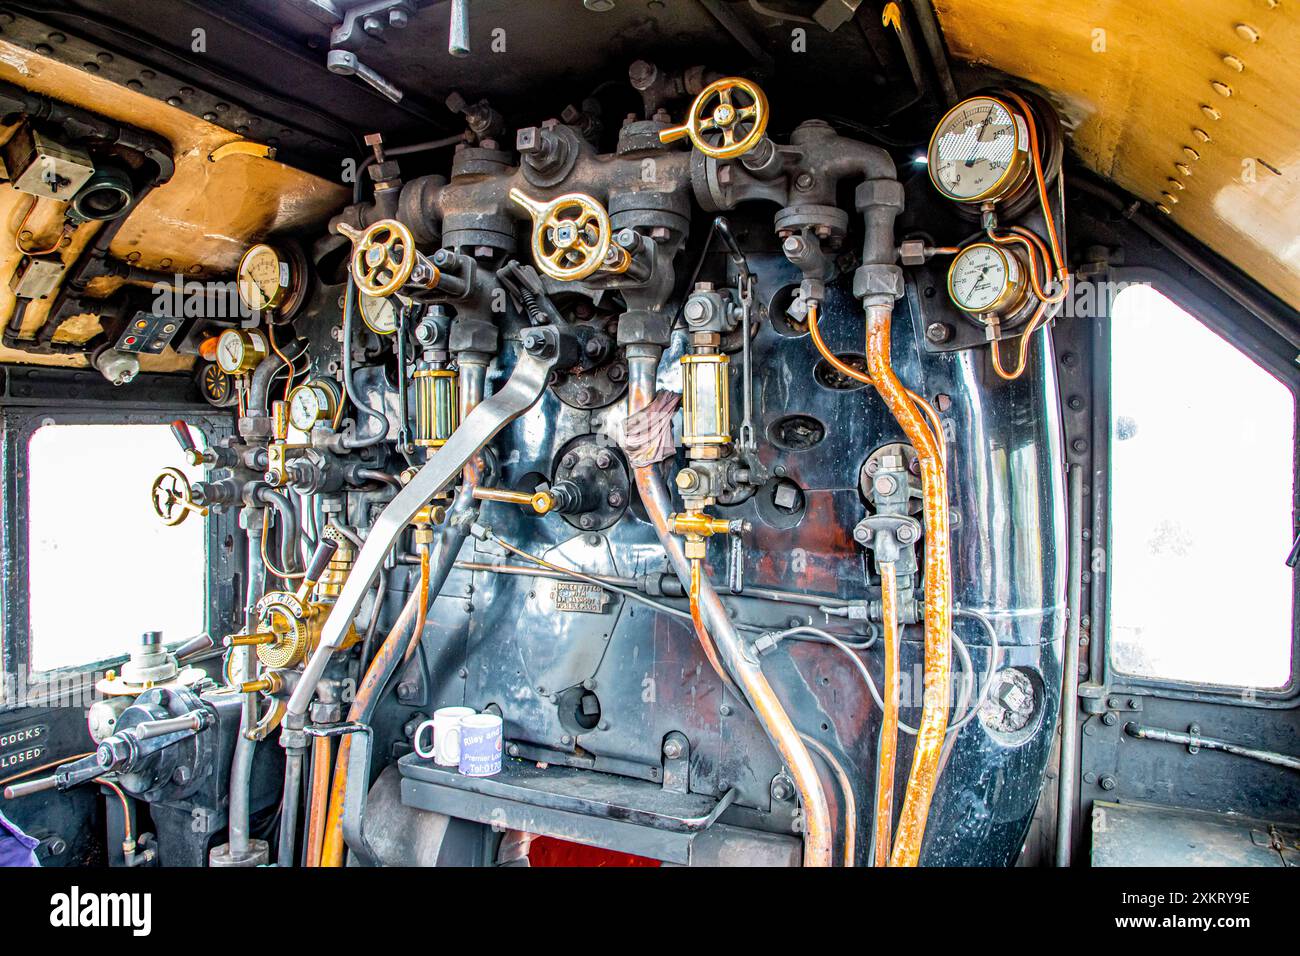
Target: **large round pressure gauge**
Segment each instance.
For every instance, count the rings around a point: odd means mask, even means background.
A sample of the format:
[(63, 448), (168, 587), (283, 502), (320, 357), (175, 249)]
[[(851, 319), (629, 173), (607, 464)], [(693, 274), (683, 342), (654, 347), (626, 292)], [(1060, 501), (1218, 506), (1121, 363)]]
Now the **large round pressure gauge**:
[(1007, 102), (993, 96), (976, 96), (957, 104), (944, 115), (932, 136), (927, 157), (929, 174), (936, 188), (948, 198), (961, 203), (995, 202), (1008, 198), (1024, 184), (1031, 171), (1029, 152), (1028, 126), (1023, 115)]
[(958, 308), (973, 315), (1008, 312), (1022, 304), (1026, 293), (1027, 281), (1026, 271), (1017, 256), (990, 243), (978, 242), (965, 247), (954, 258), (949, 269), (948, 288), (951, 299)]
[(237, 271), (237, 282), (240, 298), (249, 309), (256, 311), (273, 310), (282, 304), (293, 285), (293, 270), (289, 259), (272, 246), (260, 243), (249, 248), (241, 258)]
[(266, 340), (259, 332), (239, 329), (227, 329), (218, 338), (216, 349), (216, 361), (219, 368), (228, 375), (241, 375), (253, 369), (267, 354), (268, 350)]

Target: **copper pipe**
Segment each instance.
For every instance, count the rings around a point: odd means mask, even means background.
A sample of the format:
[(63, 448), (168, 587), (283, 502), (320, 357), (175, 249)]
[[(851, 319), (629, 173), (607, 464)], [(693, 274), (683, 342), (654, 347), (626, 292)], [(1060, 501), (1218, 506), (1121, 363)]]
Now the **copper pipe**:
[(898, 597), (895, 563), (882, 561), (879, 568), (881, 575), (884, 667), (882, 692), (883, 702), (876, 789), (875, 832), (875, 850), (874, 867), (888, 867), (893, 830), (894, 786), (898, 735), (898, 677), (900, 653), (897, 614)]
[(329, 737), (316, 737), (313, 744), (312, 769), (310, 784), (310, 803), (307, 832), (305, 866), (318, 868), (321, 859), (330, 791), (330, 779), (332, 748)]
[(950, 633), (952, 613), (950, 571), (951, 566), (949, 517), (944, 460), (935, 436), (893, 371), (890, 356), (892, 305), (867, 306), (867, 365), (877, 390), (917, 453), (921, 471), (925, 533), (924, 662), (924, 690), (922, 714), (891, 861), (892, 866), (916, 866), (938, 775), (938, 765), (947, 727), (951, 654)]
[[(822, 783), (811, 756), (775, 692), (762, 673), (755, 655), (743, 644), (710, 581), (701, 580), (698, 604), (704, 621), (710, 626), (718, 655), (741, 688), (763, 728), (789, 770), (800, 793), (804, 819), (804, 866), (832, 866), (832, 830), (829, 807)], [(634, 468), (639, 497), (674, 570), (683, 584), (689, 587), (691, 568), (678, 539), (670, 530), (667, 517), (672, 510), (667, 488), (655, 464)], [(662, 348), (651, 345), (634, 345), (627, 348), (628, 371), (628, 411), (632, 414), (647, 406), (654, 398), (656, 372)]]
[[(820, 333), (818, 307), (816, 303), (810, 303), (807, 316), (808, 327), (814, 346), (826, 361), (839, 373), (868, 386), (874, 386), (872, 378), (844, 362), (830, 350)], [(917, 393), (904, 388), (905, 392), (927, 418), (933, 431), (941, 456), (946, 457), (946, 443), (941, 422), (937, 412), (929, 402)]]
[[(407, 643), (407, 629), (417, 617), (421, 589), (413, 590), (393, 627), (376, 653), (358, 689), (348, 714), (348, 721), (353, 722), (361, 720), (370, 703), (376, 699), (399, 664)], [(343, 865), (344, 843), (342, 829), (342, 818), (344, 803), (347, 797), (347, 768), (350, 751), (351, 736), (343, 736), (340, 741), (329, 798), (329, 804), (320, 864), (324, 867), (339, 867)]]

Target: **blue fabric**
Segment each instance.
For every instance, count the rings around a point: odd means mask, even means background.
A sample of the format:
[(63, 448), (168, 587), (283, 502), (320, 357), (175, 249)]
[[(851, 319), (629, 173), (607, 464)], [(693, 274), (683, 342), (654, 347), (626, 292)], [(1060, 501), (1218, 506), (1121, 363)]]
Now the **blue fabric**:
[(39, 844), (38, 840), (27, 835), (0, 812), (0, 867), (39, 867), (34, 850)]

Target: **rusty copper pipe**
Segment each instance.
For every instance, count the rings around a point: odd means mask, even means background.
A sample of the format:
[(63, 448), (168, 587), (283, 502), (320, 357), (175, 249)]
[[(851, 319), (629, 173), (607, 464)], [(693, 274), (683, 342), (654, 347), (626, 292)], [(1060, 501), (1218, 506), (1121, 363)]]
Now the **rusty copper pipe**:
[(921, 471), (925, 533), (924, 656), (924, 691), (922, 711), (910, 773), (890, 862), (892, 866), (916, 866), (938, 775), (938, 765), (947, 729), (951, 650), (951, 565), (949, 517), (944, 457), (935, 436), (893, 371), (890, 355), (892, 305), (867, 306), (867, 366), (875, 387), (917, 453)]
[[(740, 687), (763, 728), (789, 770), (800, 793), (804, 820), (804, 866), (832, 866), (832, 827), (827, 799), (813, 759), (760, 667), (757, 659), (740, 639), (711, 583), (706, 579), (700, 582), (698, 605), (710, 629), (719, 656)], [(639, 497), (677, 576), (689, 588), (692, 570), (677, 538), (667, 524), (672, 502), (655, 464), (634, 468)], [(650, 345), (634, 345), (627, 348), (629, 415), (647, 406), (654, 399), (656, 375), (662, 348)]]
[[(361, 720), (370, 703), (377, 698), (402, 659), (408, 640), (407, 630), (418, 615), (421, 592), (417, 587), (408, 598), (397, 620), (376, 653), (358, 689), (348, 714), (348, 721), (353, 722)], [(347, 772), (351, 739), (350, 735), (341, 737), (329, 797), (329, 803), (320, 865), (324, 867), (339, 867), (343, 865), (344, 845), (342, 822), (344, 804), (347, 797)]]
[(896, 570), (893, 562), (881, 562), (880, 569), (882, 584), (882, 610), (884, 662), (882, 696), (883, 704), (878, 763), (875, 820), (875, 867), (888, 867), (892, 840), (895, 772), (898, 734), (898, 676), (900, 653), (897, 614), (898, 603)]

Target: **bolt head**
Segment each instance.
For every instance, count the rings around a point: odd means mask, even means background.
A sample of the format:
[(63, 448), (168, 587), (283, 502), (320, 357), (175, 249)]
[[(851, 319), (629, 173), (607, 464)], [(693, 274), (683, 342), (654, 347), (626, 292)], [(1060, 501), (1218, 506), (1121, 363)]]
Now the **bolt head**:
[(938, 344), (946, 343), (952, 337), (953, 331), (952, 327), (945, 323), (939, 322), (929, 323), (926, 329), (925, 333), (927, 340), (933, 343)]
[(663, 755), (669, 759), (677, 759), (682, 755), (683, 749), (680, 741), (674, 738), (665, 742), (663, 749)]

